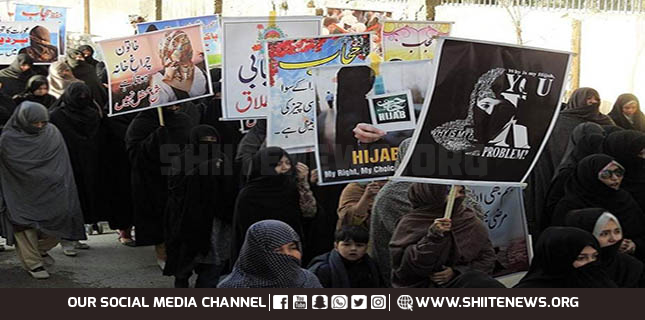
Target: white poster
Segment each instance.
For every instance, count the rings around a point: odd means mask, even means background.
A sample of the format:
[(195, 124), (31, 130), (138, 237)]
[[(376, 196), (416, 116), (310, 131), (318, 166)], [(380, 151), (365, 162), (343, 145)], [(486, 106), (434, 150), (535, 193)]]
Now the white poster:
[(223, 53), (222, 64), (223, 68), (222, 111), (223, 119), (230, 120), (264, 118), (269, 114), (268, 107), (268, 92), (263, 40), (270, 39), (319, 36), (321, 28), (321, 17), (262, 17), (228, 18), (222, 18)]

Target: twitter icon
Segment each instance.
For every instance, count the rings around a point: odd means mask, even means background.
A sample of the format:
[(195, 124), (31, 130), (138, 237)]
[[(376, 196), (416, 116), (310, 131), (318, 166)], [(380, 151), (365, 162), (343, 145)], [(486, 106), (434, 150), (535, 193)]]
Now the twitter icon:
[(354, 309), (367, 309), (367, 296), (363, 295), (352, 295), (351, 298), (351, 308)]

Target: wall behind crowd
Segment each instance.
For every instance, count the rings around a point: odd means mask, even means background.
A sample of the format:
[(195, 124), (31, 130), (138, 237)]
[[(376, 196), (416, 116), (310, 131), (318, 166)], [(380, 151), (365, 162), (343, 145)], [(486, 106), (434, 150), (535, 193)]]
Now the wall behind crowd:
[[(601, 12), (595, 13), (578, 13), (561, 10), (535, 10), (524, 11), (522, 18), (523, 39), (525, 45), (550, 49), (572, 51), (572, 22), (573, 18), (581, 20), (580, 86), (592, 87), (598, 90), (603, 100), (601, 111), (606, 113), (610, 111), (616, 98), (622, 93), (631, 92), (640, 97), (645, 97), (645, 15)], [(452, 36), (510, 43), (516, 43), (515, 31), (509, 15), (503, 7), (471, 6), (461, 6), (444, 5), (437, 7), (437, 21), (456, 21), (451, 33)]]

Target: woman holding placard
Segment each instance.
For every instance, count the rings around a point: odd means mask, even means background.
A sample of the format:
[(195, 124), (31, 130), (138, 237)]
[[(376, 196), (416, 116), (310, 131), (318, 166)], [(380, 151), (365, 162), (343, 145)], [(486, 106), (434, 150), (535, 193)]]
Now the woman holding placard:
[(457, 186), (453, 209), (445, 216), (450, 186), (415, 183), (409, 189), (408, 196), (413, 209), (402, 217), (397, 226), (390, 242), (390, 249), (392, 260), (392, 287), (461, 287), (484, 286), (497, 287), (502, 286), (487, 275), (493, 272), (495, 260), (495, 254), (485, 226), (472, 210), (462, 204), (465, 196), (463, 186)]

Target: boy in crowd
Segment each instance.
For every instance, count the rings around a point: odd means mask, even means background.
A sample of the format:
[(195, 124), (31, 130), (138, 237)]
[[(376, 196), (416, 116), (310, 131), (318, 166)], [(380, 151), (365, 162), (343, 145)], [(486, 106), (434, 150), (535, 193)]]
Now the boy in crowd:
[(361, 226), (345, 226), (335, 232), (335, 248), (331, 251), (313, 259), (309, 265), (309, 270), (316, 274), (324, 288), (378, 288), (384, 286), (377, 266), (371, 258), (366, 254), (369, 238), (369, 233), (367, 229)]

